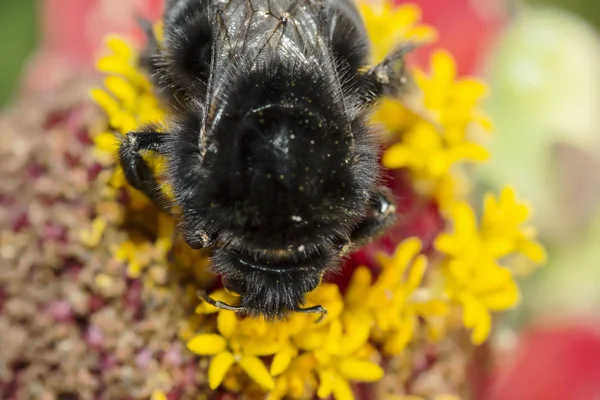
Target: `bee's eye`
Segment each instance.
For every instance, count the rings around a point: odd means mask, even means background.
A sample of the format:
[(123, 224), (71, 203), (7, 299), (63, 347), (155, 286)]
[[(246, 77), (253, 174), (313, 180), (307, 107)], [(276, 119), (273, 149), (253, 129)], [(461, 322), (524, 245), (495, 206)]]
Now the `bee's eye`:
[(242, 281), (237, 280), (233, 279), (229, 279), (224, 277), (222, 277), (222, 283), (225, 290), (230, 294), (234, 296), (240, 296), (245, 294), (245, 286)]

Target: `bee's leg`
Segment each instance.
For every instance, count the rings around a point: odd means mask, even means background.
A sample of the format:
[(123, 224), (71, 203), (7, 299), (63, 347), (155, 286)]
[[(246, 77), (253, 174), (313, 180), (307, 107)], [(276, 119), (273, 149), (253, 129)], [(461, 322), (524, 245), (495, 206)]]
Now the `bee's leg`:
[(415, 48), (415, 44), (407, 43), (397, 49), (391, 53), (380, 63), (370, 69), (358, 78), (358, 87), (361, 93), (361, 99), (364, 104), (370, 104), (377, 100), (383, 96), (395, 97), (402, 94), (404, 88), (408, 85), (410, 78), (404, 60), (404, 56)]
[(350, 240), (349, 251), (360, 247), (381, 234), (394, 222), (396, 215), (396, 207), (393, 201), (390, 191), (385, 188), (380, 188), (369, 201), (369, 210), (367, 216), (357, 227), (350, 236)]
[(306, 308), (297, 308), (293, 311), (300, 313), (307, 314), (320, 314), (315, 323), (319, 323), (321, 321), (327, 316), (328, 312), (323, 306), (319, 305), (315, 306)]
[(163, 197), (158, 183), (152, 173), (151, 169), (141, 155), (142, 150), (158, 154), (164, 154), (164, 150), (165, 140), (168, 134), (155, 132), (129, 132), (123, 139), (120, 145), (118, 153), (119, 160), (125, 176), (130, 185), (142, 192), (161, 209), (167, 210), (168, 207)]

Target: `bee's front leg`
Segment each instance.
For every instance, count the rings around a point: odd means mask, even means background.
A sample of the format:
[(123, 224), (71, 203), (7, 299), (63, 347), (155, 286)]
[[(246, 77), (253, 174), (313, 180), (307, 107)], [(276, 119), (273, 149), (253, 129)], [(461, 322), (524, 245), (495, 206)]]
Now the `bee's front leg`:
[(156, 132), (131, 132), (123, 137), (118, 152), (119, 161), (125, 176), (130, 185), (136, 189), (142, 192), (161, 209), (166, 210), (167, 208), (160, 187), (147, 163), (142, 156), (141, 152), (146, 151), (159, 155), (163, 155), (166, 139), (168, 134)]

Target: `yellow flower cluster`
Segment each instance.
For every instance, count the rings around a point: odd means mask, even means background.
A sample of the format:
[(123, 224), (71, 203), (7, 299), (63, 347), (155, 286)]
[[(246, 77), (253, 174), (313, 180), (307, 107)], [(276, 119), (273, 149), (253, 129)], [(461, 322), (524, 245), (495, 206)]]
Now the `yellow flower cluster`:
[(522, 224), (528, 219), (529, 211), (526, 206), (517, 202), (513, 190), (505, 187), (498, 199), (491, 194), (487, 194), (484, 201), (483, 215), (479, 224), (472, 209), (467, 203), (457, 202), (452, 206), (451, 219), (454, 229), (453, 233), (443, 233), (438, 236), (435, 243), (436, 249), (446, 255), (444, 263), (444, 271), (446, 275), (446, 291), (449, 298), (464, 306), (463, 318), (465, 326), (473, 329), (472, 340), (477, 344), (484, 342), (489, 335), (491, 328), (490, 311), (500, 311), (508, 309), (516, 305), (520, 298), (518, 288), (509, 269), (499, 264), (500, 260), (510, 255), (520, 253), (526, 256), (534, 263), (543, 264), (546, 258), (545, 252), (539, 243), (533, 240), (534, 230)]
[[(423, 194), (437, 199), (448, 223), (448, 230), (437, 237), (435, 247), (440, 257), (428, 259), (418, 238), (409, 238), (398, 244), (394, 254), (377, 254), (377, 271), (364, 266), (356, 268), (346, 291), (342, 294), (337, 285), (324, 283), (307, 296), (307, 306), (322, 304), (330, 313), (321, 321), (315, 322), (314, 316), (296, 314), (287, 321), (268, 323), (262, 319), (243, 318), (203, 302), (197, 307), (195, 316), (182, 325), (181, 335), (191, 352), (210, 359), (208, 381), (210, 388), (225, 387), (228, 391), (256, 390), (268, 393), (268, 399), (327, 397), (332, 395), (339, 400), (353, 400), (352, 382), (373, 382), (381, 379), (385, 372), (380, 363), (381, 358), (399, 355), (419, 337), (435, 342), (444, 338), (452, 308), (462, 307), (464, 327), (472, 329), (472, 342), (481, 343), (489, 337), (491, 326), (490, 312), (506, 310), (519, 302), (519, 291), (509, 267), (503, 264), (508, 257), (519, 253), (540, 264), (545, 260), (544, 250), (534, 239), (534, 230), (524, 225), (530, 211), (518, 202), (512, 190), (504, 189), (498, 198), (487, 194), (479, 223), (472, 208), (455, 193), (458, 178), (455, 166), (464, 161), (482, 162), (488, 157), (487, 151), (470, 139), (469, 130), (476, 126), (491, 130), (491, 123), (477, 107), (486, 90), (480, 81), (470, 78), (457, 78), (455, 64), (449, 53), (440, 50), (434, 53), (430, 75), (413, 68), (414, 81), (422, 93), (419, 112), (394, 99), (385, 100), (374, 115), (375, 121), (383, 124), (391, 134), (392, 141), (383, 156), (384, 167), (409, 169), (415, 181), (433, 182), (433, 189)], [(107, 41), (110, 52), (98, 62), (98, 69), (107, 75), (103, 89), (93, 89), (92, 96), (105, 111), (109, 122), (105, 130), (94, 137), (98, 159), (109, 167), (112, 174), (107, 182), (116, 197), (116, 189), (127, 190), (130, 199), (125, 208), (134, 210), (150, 206), (148, 200), (127, 185), (122, 173), (112, 167), (112, 156), (119, 142), (114, 130), (122, 135), (144, 124), (163, 124), (166, 117), (148, 79), (137, 65), (137, 55), (124, 40), (112, 36)], [(433, 28), (420, 24), (420, 10), (412, 4), (395, 8), (388, 2), (359, 4), (378, 59), (402, 41), (432, 42), (437, 34)], [(155, 242), (128, 240), (114, 248), (114, 257), (128, 265), (128, 273), (133, 278), (143, 276), (145, 268), (156, 259), (166, 262), (169, 251), (174, 254), (169, 260), (185, 259), (182, 264), (207, 266), (206, 253), (176, 247), (173, 221), (155, 211), (156, 215)], [(92, 247), (101, 239), (105, 223), (100, 215), (88, 232), (82, 233), (82, 242)], [(216, 290), (210, 297), (234, 305), (237, 299), (223, 290)], [(419, 399), (415, 397), (397, 395), (389, 399)], [(164, 392), (155, 392), (153, 399), (165, 399)], [(440, 400), (454, 397), (438, 396)]]
[[(490, 130), (491, 124), (485, 115), (480, 111), (476, 107), (485, 94), (486, 89), (483, 83), (473, 78), (456, 79), (456, 64), (450, 54), (443, 50), (436, 50), (432, 56), (431, 65), (431, 75), (427, 75), (417, 69), (412, 72), (416, 83), (422, 94), (422, 112), (407, 110), (403, 104), (392, 100), (385, 100), (376, 115), (376, 119), (385, 125), (388, 131), (395, 133), (394, 141), (385, 152), (381, 163), (388, 168), (407, 168), (412, 172), (415, 179), (433, 181), (437, 186), (447, 184), (454, 172), (452, 168), (458, 163), (468, 161), (477, 163), (486, 161), (489, 156), (486, 149), (470, 140), (470, 130), (478, 126)], [(438, 199), (443, 207), (449, 203), (448, 194), (444, 193), (447, 197)], [(406, 118), (391, 117), (405, 114)]]

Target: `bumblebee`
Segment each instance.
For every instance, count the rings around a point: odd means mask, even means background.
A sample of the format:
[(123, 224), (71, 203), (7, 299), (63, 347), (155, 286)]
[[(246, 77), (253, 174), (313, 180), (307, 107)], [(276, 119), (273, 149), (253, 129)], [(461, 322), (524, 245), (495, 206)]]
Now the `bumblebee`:
[[(390, 195), (379, 186), (378, 143), (368, 123), (369, 113), (376, 101), (385, 95), (398, 95), (408, 81), (403, 57), (411, 46), (400, 47), (374, 67), (368, 68), (369, 46), (363, 21), (351, 0), (167, 0), (164, 16), (164, 40), (159, 44), (149, 28), (149, 43), (141, 59), (156, 88), (171, 111), (166, 133), (151, 126), (126, 134), (119, 147), (119, 160), (128, 182), (162, 208), (174, 212), (180, 230), (188, 245), (196, 249), (211, 247), (213, 272), (221, 276), (225, 288), (240, 295), (239, 305), (234, 306), (205, 298), (215, 306), (247, 315), (275, 319), (284, 318), (293, 312), (326, 314), (322, 306), (303, 308), (305, 294), (317, 288), (325, 272), (337, 271), (343, 256), (382, 232), (395, 219), (395, 207)], [(164, 157), (167, 163), (166, 179), (174, 198), (168, 202), (142, 155), (147, 152)]]

